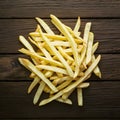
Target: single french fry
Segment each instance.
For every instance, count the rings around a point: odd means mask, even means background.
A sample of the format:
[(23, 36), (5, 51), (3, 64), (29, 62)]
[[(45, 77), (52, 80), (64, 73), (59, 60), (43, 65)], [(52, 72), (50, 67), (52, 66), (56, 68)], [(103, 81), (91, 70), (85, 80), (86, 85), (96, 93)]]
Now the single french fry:
[(33, 101), (33, 102), (35, 105), (38, 101), (43, 91), (45, 86), (45, 82), (41, 81), (36, 93), (35, 94)]
[(44, 69), (50, 71), (61, 73), (67, 75), (68, 75), (67, 71), (64, 69), (57, 67), (46, 65), (38, 65), (36, 66), (39, 70), (40, 67), (40, 69)]
[[(94, 72), (94, 74), (100, 78), (101, 78), (101, 72), (98, 66), (96, 66), (96, 67), (93, 72)], [(94, 62), (95, 58), (94, 54), (92, 57), (92, 62)]]
[(73, 102), (69, 99), (67, 99), (63, 100), (62, 98), (57, 98), (56, 100), (60, 102), (65, 103), (71, 105), (72, 103)]
[[(93, 53), (92, 58), (92, 63), (95, 59), (95, 57), (94, 53), (98, 47), (99, 43), (100, 42), (97, 42), (93, 45), (92, 50), (92, 55)], [(98, 66), (96, 66), (96, 67), (93, 72), (94, 72), (94, 74), (100, 78), (101, 78), (101, 72)]]
[(41, 26), (46, 30), (44, 31), (48, 31), (50, 34), (54, 34), (54, 33), (45, 22), (41, 19), (37, 17), (36, 18), (36, 19)]
[(56, 87), (45, 77), (43, 73), (38, 70), (28, 59), (20, 58), (19, 57), (19, 62), (24, 66), (27, 68), (29, 68), (27, 69), (33, 72), (40, 78), (42, 79), (40, 80), (42, 80), (55, 92), (57, 92), (58, 91)]
[(85, 58), (86, 62), (85, 60), (87, 66), (91, 61), (92, 57), (92, 49), (94, 37), (94, 35), (91, 31), (89, 34), (88, 45), (86, 52), (86, 60)]
[(91, 22), (88, 22), (85, 26), (85, 28), (83, 38), (85, 42), (83, 45), (84, 45), (83, 49), (82, 50), (81, 56), (80, 63), (81, 64), (85, 57), (87, 48), (88, 46), (88, 39), (91, 26)]
[(79, 16), (76, 23), (76, 24), (73, 31), (76, 32), (78, 32), (80, 28), (81, 23), (80, 18)]
[(83, 100), (82, 89), (81, 88), (77, 88), (77, 96), (78, 102), (78, 106), (83, 106)]
[(83, 83), (82, 83), (77, 86), (77, 88), (86, 88), (91, 84), (87, 82)]
[(19, 38), (20, 42), (29, 50), (32, 52), (35, 52), (33, 48), (30, 44), (24, 37), (25, 36), (21, 36), (20, 34)]
[(40, 82), (40, 78), (36, 76), (30, 85), (28, 89), (28, 94), (31, 93), (31, 92), (36, 85)]
[(93, 45), (92, 50), (92, 54), (94, 54), (94, 53), (97, 49), (98, 48), (99, 42), (97, 42)]
[(89, 23), (86, 23), (84, 31), (83, 39), (84, 39), (87, 44), (88, 39), (91, 26), (91, 22), (87, 22)]

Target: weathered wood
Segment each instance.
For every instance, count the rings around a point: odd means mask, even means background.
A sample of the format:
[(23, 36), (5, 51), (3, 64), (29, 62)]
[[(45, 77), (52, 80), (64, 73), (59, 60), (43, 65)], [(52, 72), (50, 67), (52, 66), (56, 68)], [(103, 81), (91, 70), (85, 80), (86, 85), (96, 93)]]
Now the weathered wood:
[[(21, 44), (18, 40), (18, 36), (21, 35), (27, 36), (29, 32), (31, 32), (35, 30), (37, 22), (33, 19), (0, 19), (0, 53), (17, 53), (17, 50), (22, 47), (23, 47)], [(95, 34), (95, 41), (99, 41), (100, 43), (99, 47), (97, 51), (97, 53), (119, 53), (120, 51), (120, 46), (119, 48), (120, 42), (120, 33), (119, 35), (120, 27), (120, 20), (118, 19), (82, 19), (82, 26), (81, 30), (83, 31), (85, 23), (91, 21), (92, 23), (92, 30)], [(62, 19), (63, 22), (68, 25), (72, 27), (73, 28), (76, 22), (77, 17), (76, 19)], [(57, 32), (54, 26), (51, 24), (49, 19), (45, 19), (45, 20), (55, 32)]]
[[(28, 75), (29, 77), (30, 72), (27, 71), (24, 67), (20, 65), (18, 61), (18, 57), (27, 57), (23, 55), (1, 55), (0, 58), (0, 80), (17, 80), (15, 81), (20, 80), (29, 80), (29, 79)], [(102, 72), (102, 80), (120, 80), (120, 68), (119, 70), (120, 64), (120, 54), (102, 54), (102, 58), (99, 65)], [(91, 79), (89, 80), (99, 80), (99, 78), (97, 78), (97, 77), (93, 75)]]
[(87, 0), (71, 0), (67, 1), (61, 0), (33, 0), (27, 1), (23, 0), (19, 0), (12, 2), (9, 0), (0, 0), (0, 18), (7, 18), (20, 17), (18, 18), (25, 17), (31, 17), (40, 16), (45, 18), (49, 16), (50, 13), (55, 14), (60, 17), (67, 18), (72, 18), (80, 15), (82, 17), (120, 17), (120, 1), (118, 0), (101, 0), (103, 1), (97, 0), (91, 0), (93, 1)]
[[(94, 118), (96, 119), (92, 118), (92, 120), (117, 120), (119, 119), (106, 118), (107, 119), (101, 118)], [(60, 118), (42, 118), (42, 120), (61, 120)], [(62, 120), (75, 120), (79, 120), (76, 118), (62, 118)], [(24, 118), (15, 118), (15, 120), (27, 120)], [(39, 118), (29, 118), (29, 120), (39, 120)], [(82, 118), (82, 120), (91, 120), (91, 118)], [(14, 120), (9, 118), (8, 118), (6, 119), (1, 119), (4, 120)]]
[[(106, 119), (111, 118), (120, 118), (120, 94), (118, 91), (120, 88), (120, 82), (113, 82), (107, 81), (105, 82), (91, 82), (91, 83), (90, 87), (83, 90), (84, 101), (84, 105), (83, 107), (79, 107), (77, 106), (76, 93), (74, 92), (71, 96), (72, 102), (73, 100), (73, 105), (67, 105), (57, 102), (53, 101), (53, 102), (41, 107), (35, 106), (34, 106), (32, 102), (36, 89), (33, 91), (31, 95), (27, 95), (26, 91), (30, 83), (28, 82), (0, 82), (0, 110), (0, 118), (72, 118), (70, 119), (77, 118), (91, 118), (93, 119), (98, 118), (102, 118)], [(43, 97), (45, 96), (44, 94)]]

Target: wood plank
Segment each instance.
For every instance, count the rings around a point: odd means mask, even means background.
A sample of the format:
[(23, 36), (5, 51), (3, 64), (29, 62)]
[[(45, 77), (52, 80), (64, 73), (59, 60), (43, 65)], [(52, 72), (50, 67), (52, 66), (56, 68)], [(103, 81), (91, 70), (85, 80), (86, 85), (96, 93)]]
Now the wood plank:
[[(59, 119), (66, 118), (76, 119), (81, 118), (90, 118), (94, 119), (97, 118), (102, 119), (102, 118), (106, 119), (111, 118), (120, 118), (120, 94), (118, 91), (120, 88), (120, 82), (111, 82), (106, 81), (102, 82), (91, 82), (91, 83), (90, 87), (83, 90), (84, 100), (84, 105), (83, 107), (79, 107), (77, 106), (76, 97), (76, 93), (74, 92), (71, 96), (72, 102), (73, 100), (73, 105), (71, 106), (60, 103), (59, 103), (55, 101), (42, 107), (34, 106), (32, 102), (36, 89), (33, 91), (31, 95), (27, 95), (26, 90), (30, 83), (28, 82), (0, 82), (0, 92), (0, 118), (27, 118), (53, 118), (51, 119), (57, 118), (61, 118)], [(43, 97), (45, 96), (44, 94)]]
[[(42, 118), (42, 120), (78, 120), (78, 118)], [(117, 119), (111, 118), (105, 118), (107, 119), (103, 118), (82, 118), (82, 120), (92, 120), (90, 119), (95, 120), (119, 120), (119, 117), (118, 119), (116, 118)], [(6, 119), (2, 118), (1, 120), (13, 120), (13, 118), (6, 118), (8, 119), (4, 118)], [(27, 120), (24, 118), (15, 118), (15, 120)], [(39, 120), (39, 118), (29, 118), (29, 120)]]
[[(81, 30), (85, 29), (84, 28), (85, 23), (91, 21), (92, 23), (92, 30), (95, 34), (95, 41), (99, 41), (100, 43), (99, 48), (97, 51), (97, 53), (120, 53), (120, 46), (119, 48), (120, 42), (120, 36), (119, 32), (120, 28), (120, 20), (118, 19), (82, 19), (82, 25)], [(17, 50), (22, 47), (23, 47), (18, 40), (18, 36), (22, 34), (22, 35), (27, 36), (29, 32), (31, 32), (35, 30), (36, 26), (36, 21), (33, 19), (0, 19), (0, 53), (17, 53)], [(62, 19), (63, 22), (73, 28), (75, 24), (77, 18), (75, 19)], [(45, 19), (45, 20), (50, 26), (54, 31), (58, 33), (54, 26), (51, 24), (49, 19)]]
[[(20, 65), (18, 61), (18, 57), (27, 57), (23, 55), (1, 55), (0, 58), (0, 80), (17, 80), (15, 81), (22, 80), (29, 80), (29, 79), (28, 75), (29, 77), (30, 72), (24, 68), (24, 67)], [(102, 58), (99, 65), (102, 72), (102, 80), (120, 80), (120, 68), (119, 70), (120, 64), (120, 54), (102, 54)], [(93, 75), (90, 80), (99, 80), (99, 78), (98, 78), (94, 75)]]
[(120, 1), (118, 0), (108, 0), (110, 1), (105, 0), (99, 1), (101, 0), (91, 0), (93, 1), (87, 0), (71, 0), (67, 1), (61, 0), (62, 1), (57, 0), (53, 1), (55, 0), (48, 1), (50, 0), (36, 0), (32, 1), (19, 0), (12, 2), (9, 0), (0, 0), (0, 18), (7, 18), (20, 17), (18, 18), (25, 17), (31, 17), (40, 16), (45, 18), (49, 16), (50, 13), (55, 14), (60, 17), (68, 18), (75, 17), (80, 15), (82, 17), (120, 17), (120, 10), (119, 12), (120, 5)]

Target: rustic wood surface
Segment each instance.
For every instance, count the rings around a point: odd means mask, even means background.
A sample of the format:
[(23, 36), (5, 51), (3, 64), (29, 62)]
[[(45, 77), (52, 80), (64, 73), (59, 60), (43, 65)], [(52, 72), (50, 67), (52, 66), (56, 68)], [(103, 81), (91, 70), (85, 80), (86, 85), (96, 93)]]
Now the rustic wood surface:
[(120, 89), (120, 85), (119, 82), (105, 82), (107, 81), (101, 82), (96, 82), (91, 82), (91, 86), (90, 87), (83, 90), (84, 100), (84, 106), (82, 107), (78, 107), (77, 104), (76, 93), (74, 92), (71, 97), (71, 98), (73, 101), (73, 105), (71, 106), (64, 104), (60, 104), (59, 102), (53, 101), (52, 103), (45, 105), (47, 106), (38, 107), (38, 103), (36, 106), (32, 104), (32, 102), (36, 89), (33, 91), (31, 95), (27, 95), (26, 90), (27, 92), (27, 87), (28, 87), (30, 83), (28, 82), (2, 82), (0, 85), (0, 94), (1, 98), (0, 107), (1, 108), (0, 115), (1, 113), (0, 118), (7, 118), (8, 116), (11, 118), (58, 118), (115, 118), (119, 117), (120, 106), (119, 97), (120, 99), (120, 94), (118, 93), (118, 89)]
[(59, 0), (21, 0), (14, 1), (6, 0), (0, 0), (0, 6), (1, 18), (14, 18), (18, 17), (20, 18), (27, 17), (27, 18), (39, 16), (40, 15), (41, 17), (48, 18), (49, 14), (55, 14), (60, 17), (65, 18), (73, 18), (80, 15), (82, 17), (120, 17), (120, 11), (119, 13), (120, 7), (120, 1), (118, 0), (80, 0)]
[[(110, 120), (114, 119), (119, 120), (120, 118), (120, 67), (120, 5), (120, 0), (65, 0), (25, 0), (0, 0), (0, 120), (12, 120), (14, 119), (27, 120), (25, 119), (34, 120), (40, 119), (45, 120), (71, 120), (75, 119), (90, 120)], [(91, 21), (92, 23), (92, 30), (95, 34), (95, 41), (99, 41), (100, 45), (96, 52), (96, 56), (101, 53), (102, 59), (99, 65), (101, 69), (102, 73), (102, 78), (101, 80), (93, 75), (89, 80), (91, 84), (89, 88), (83, 90), (84, 100), (84, 107), (77, 107), (76, 92), (71, 95), (71, 98), (73, 102), (73, 106), (66, 105), (55, 101), (45, 106), (41, 107), (33, 105), (33, 99), (37, 86), (34, 90), (30, 95), (27, 95), (27, 89), (32, 80), (28, 77), (30, 73), (26, 69), (20, 65), (18, 61), (18, 57), (27, 57), (19, 53), (18, 51), (22, 46), (18, 40), (18, 35), (23, 35), (27, 37), (28, 33), (35, 30), (37, 22), (33, 19), (38, 16), (44, 19), (56, 33), (58, 32), (50, 22), (49, 16), (51, 13), (56, 15), (66, 24), (73, 28), (76, 22), (77, 16), (81, 16), (82, 24), (81, 30), (83, 30), (85, 23)], [(45, 95), (42, 96), (45, 97)]]

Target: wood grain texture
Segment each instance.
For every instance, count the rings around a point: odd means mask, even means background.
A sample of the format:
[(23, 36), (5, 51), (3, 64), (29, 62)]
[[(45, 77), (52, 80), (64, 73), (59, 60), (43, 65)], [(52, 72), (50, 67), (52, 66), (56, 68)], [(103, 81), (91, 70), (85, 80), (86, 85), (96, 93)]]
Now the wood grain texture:
[[(93, 119), (89, 118), (82, 118), (82, 120), (119, 120), (119, 117), (118, 119), (106, 118), (107, 119), (101, 118), (91, 118)], [(42, 118), (42, 120), (61, 120), (60, 118), (54, 118), (56, 119), (52, 118)], [(62, 118), (62, 120), (73, 120), (77, 120), (81, 118)], [(40, 118), (29, 118), (29, 120), (40, 120)], [(15, 118), (15, 120), (27, 120), (24, 118)], [(2, 120), (14, 120), (10, 118), (5, 119), (7, 118), (3, 119), (2, 117)]]
[(19, 17), (17, 18), (26, 17), (31, 17), (40, 16), (45, 18), (48, 17), (49, 14), (55, 14), (60, 17), (65, 18), (72, 18), (80, 15), (82, 17), (120, 17), (120, 1), (118, 0), (91, 0), (93, 1), (87, 0), (65, 0), (67, 1), (61, 0), (26, 0), (28, 1), (22, 0), (13, 1), (9, 0), (0, 0), (0, 18), (14, 18)]
[[(60, 118), (69, 118), (73, 119), (78, 118), (90, 118), (88, 119), (102, 118), (106, 119), (111, 118), (120, 118), (120, 94), (118, 91), (120, 88), (120, 82), (91, 82), (91, 83), (90, 87), (83, 90), (84, 100), (84, 105), (83, 107), (79, 107), (77, 106), (76, 93), (74, 92), (71, 96), (72, 102), (73, 100), (73, 105), (71, 106), (67, 105), (57, 102), (53, 101), (53, 102), (42, 107), (34, 106), (32, 102), (36, 89), (33, 91), (31, 95), (27, 95), (26, 91), (30, 83), (28, 82), (0, 82), (0, 92), (0, 118)], [(43, 97), (45, 96), (44, 94)]]
[[(0, 58), (0, 80), (17, 80), (15, 81), (22, 80), (29, 80), (29, 76), (30, 72), (27, 71), (24, 67), (20, 65), (18, 61), (18, 57), (27, 57), (23, 55), (1, 55)], [(102, 80), (120, 80), (120, 71), (119, 66), (120, 68), (120, 54), (102, 54), (102, 58), (99, 65), (102, 73)], [(99, 80), (99, 78), (97, 78), (97, 77), (93, 75), (90, 79), (91, 80)]]
[[(97, 51), (97, 53), (120, 53), (120, 20), (118, 19), (82, 19), (82, 24), (81, 29), (82, 33), (84, 29), (85, 23), (91, 21), (92, 23), (92, 30), (95, 34), (95, 41), (99, 41), (100, 43), (99, 47)], [(18, 36), (21, 35), (27, 36), (29, 32), (31, 32), (35, 30), (37, 22), (33, 19), (0, 19), (0, 53), (18, 53), (17, 50), (22, 47), (23, 47), (21, 44), (18, 40)], [(77, 18), (77, 16), (76, 15), (76, 19), (61, 19), (65, 24), (73, 28), (76, 22)], [(50, 19), (44, 19), (57, 34), (58, 32), (55, 28), (50, 22)]]

